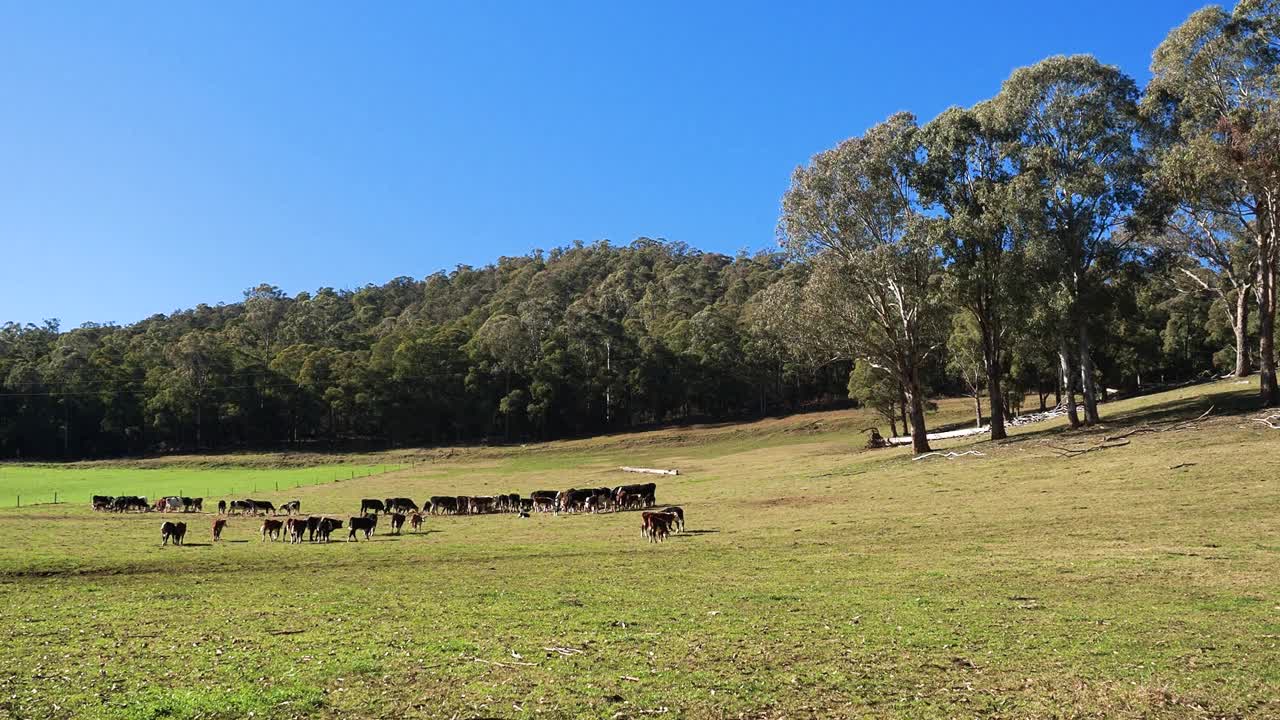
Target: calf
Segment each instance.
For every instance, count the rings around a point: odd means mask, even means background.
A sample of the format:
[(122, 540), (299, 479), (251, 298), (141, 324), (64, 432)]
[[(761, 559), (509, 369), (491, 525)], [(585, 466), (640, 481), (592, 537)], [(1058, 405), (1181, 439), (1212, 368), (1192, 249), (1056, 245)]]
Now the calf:
[(195, 512), (203, 513), (203, 498), (201, 497), (199, 498), (193, 498), (191, 501), (191, 509)]
[(328, 543), (332, 532), (343, 527), (343, 521), (331, 518), (321, 518), (317, 526), (317, 539), (319, 542)]
[(348, 522), (349, 524), (349, 533), (348, 542), (355, 540), (357, 532), (360, 531), (364, 533), (366, 540), (370, 539), (376, 527), (377, 521), (377, 515), (370, 516), (350, 517)]
[(421, 512), (415, 512), (409, 516), (411, 529), (415, 532), (418, 532), (421, 528), (425, 519)]
[(360, 513), (362, 516), (366, 515), (370, 512), (376, 513), (385, 511), (385, 506), (382, 501), (375, 499), (362, 499), (361, 502)]
[(399, 535), (406, 519), (406, 515), (399, 513), (394, 513), (390, 515), (391, 534)]
[(401, 513), (415, 512), (419, 510), (418, 505), (409, 498), (391, 498), (386, 501), (386, 511)]
[(290, 544), (303, 543), (303, 538), (307, 528), (307, 519), (299, 517), (290, 517), (285, 520), (285, 528)]
[(670, 533), (671, 526), (676, 516), (668, 513), (652, 512), (643, 512), (642, 517), (642, 535), (648, 538), (649, 542), (663, 542)]
[(217, 507), (219, 514), (227, 514), (227, 502), (224, 500), (219, 500)]
[(212, 527), (212, 540), (215, 542), (221, 540), (221, 533), (227, 524), (227, 520), (224, 518), (217, 518), (213, 520)]
[(281, 505), (280, 511), (287, 515), (300, 514), (300, 500), (292, 500)]
[(265, 519), (262, 524), (261, 531), (262, 540), (266, 541), (269, 536), (274, 540), (280, 540), (284, 521), (272, 519)]
[(321, 516), (310, 516), (305, 519), (306, 528), (308, 535), (308, 542), (314, 542), (317, 534), (318, 528), (323, 519)]
[(187, 527), (185, 523), (179, 522), (166, 521), (161, 525), (162, 545), (167, 545), (171, 539), (176, 547), (182, 545)]

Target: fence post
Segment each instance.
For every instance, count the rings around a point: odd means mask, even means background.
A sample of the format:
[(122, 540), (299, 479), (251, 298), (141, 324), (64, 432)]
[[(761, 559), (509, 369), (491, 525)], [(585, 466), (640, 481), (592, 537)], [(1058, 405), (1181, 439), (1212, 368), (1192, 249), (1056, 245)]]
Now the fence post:
[(19, 494), (17, 497), (17, 507), (21, 508), (21, 497)]
[(53, 504), (58, 504), (57, 493), (55, 490), (53, 497)]

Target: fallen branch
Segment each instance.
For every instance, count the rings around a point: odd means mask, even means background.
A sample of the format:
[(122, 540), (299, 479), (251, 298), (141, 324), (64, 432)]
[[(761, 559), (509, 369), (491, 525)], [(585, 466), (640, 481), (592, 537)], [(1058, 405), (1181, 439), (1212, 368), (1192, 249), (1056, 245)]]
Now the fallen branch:
[(1090, 452), (1129, 445), (1130, 441), (1126, 438), (1115, 438), (1117, 439), (1104, 438), (1103, 442), (1082, 448), (1067, 448), (1051, 445), (1047, 446), (1060, 457), (1067, 458), (1073, 458)]
[(286, 635), (299, 634), (305, 632), (305, 630), (299, 629), (288, 629), (284, 630), (267, 631), (269, 635)]
[(1191, 467), (1197, 465), (1197, 463), (1187, 462), (1185, 463), (1181, 463), (1170, 467), (1169, 469), (1178, 469), (1187, 467)]
[(1280, 425), (1275, 424), (1275, 420), (1280, 417), (1280, 413), (1273, 414), (1256, 418), (1253, 418), (1253, 422), (1264, 424), (1271, 429), (1280, 430)]
[(537, 666), (537, 663), (521, 662), (503, 662), (486, 660), (476, 657), (471, 657), (470, 660), (477, 663), (485, 664), (500, 667), (533, 666)]
[(679, 471), (675, 469), (664, 469), (644, 468), (624, 466), (619, 469), (625, 472), (669, 475), (674, 476), (679, 474)]
[(949, 452), (945, 453), (939, 452), (933, 452), (927, 453), (914, 457), (913, 461), (921, 460), (929, 457), (938, 456), (947, 459), (952, 459), (967, 456), (974, 456), (985, 457), (985, 453), (973, 450), (962, 452)]
[(584, 653), (583, 651), (578, 649), (563, 647), (543, 647), (544, 651), (557, 653), (562, 656), (570, 656)]
[(1104, 437), (1104, 441), (1114, 441), (1145, 433), (1160, 433), (1185, 429), (1198, 429), (1196, 424), (1210, 415), (1216, 407), (1212, 406), (1207, 410), (1192, 420), (1176, 421), (1165, 421), (1174, 423), (1166, 427), (1156, 427), (1159, 423), (1150, 423), (1120, 434)]

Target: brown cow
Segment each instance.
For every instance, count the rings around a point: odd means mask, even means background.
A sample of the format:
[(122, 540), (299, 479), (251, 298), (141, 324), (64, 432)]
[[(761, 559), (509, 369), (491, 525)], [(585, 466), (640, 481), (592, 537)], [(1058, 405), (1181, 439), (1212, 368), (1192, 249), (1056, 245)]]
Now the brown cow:
[(642, 517), (642, 535), (648, 538), (649, 542), (663, 542), (669, 535), (676, 518), (675, 514), (656, 512), (643, 512)]
[(269, 536), (274, 540), (280, 540), (284, 521), (271, 519), (267, 519), (262, 522), (261, 530), (262, 540), (266, 541)]
[(223, 530), (227, 524), (227, 520), (224, 518), (217, 518), (213, 520), (212, 527), (212, 538), (214, 542), (219, 541)]
[(416, 512), (412, 514), (409, 517), (411, 528), (414, 532), (418, 532), (421, 528), (425, 519), (421, 512)]

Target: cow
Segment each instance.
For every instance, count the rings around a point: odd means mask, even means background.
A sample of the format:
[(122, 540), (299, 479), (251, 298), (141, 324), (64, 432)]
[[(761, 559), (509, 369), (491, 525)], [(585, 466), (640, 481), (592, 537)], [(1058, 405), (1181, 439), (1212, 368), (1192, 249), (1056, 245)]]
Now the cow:
[(185, 523), (179, 522), (166, 521), (161, 525), (162, 546), (167, 545), (171, 539), (176, 547), (182, 545), (187, 527)]
[(249, 514), (253, 513), (253, 505), (251, 501), (245, 500), (234, 500), (230, 502), (229, 509), (229, 514), (234, 514), (238, 513), (245, 514)]
[(321, 516), (308, 516), (305, 521), (309, 542), (314, 542), (317, 534), (318, 528), (323, 519)]
[(191, 499), (190, 508), (191, 506), (192, 511), (203, 513), (203, 497)]
[(269, 536), (274, 540), (280, 540), (284, 521), (272, 519), (264, 519), (261, 526), (261, 532), (262, 540), (266, 541)]
[(673, 525), (677, 532), (684, 532), (684, 512), (682, 508), (678, 506), (669, 506), (660, 511), (662, 513), (669, 514), (675, 517)]
[(218, 514), (227, 514), (227, 502), (224, 500), (219, 500), (217, 506), (218, 510)]
[(586, 501), (592, 496), (593, 491), (589, 489), (584, 490), (572, 489), (558, 493), (557, 500), (557, 511), (569, 513), (582, 511), (586, 509)]
[(392, 513), (390, 516), (391, 534), (399, 535), (406, 519), (406, 515), (399, 513)]
[(381, 500), (373, 499), (362, 499), (361, 502), (360, 513), (362, 516), (367, 515), (371, 511), (375, 514), (386, 510), (385, 506)]
[(168, 512), (168, 502), (167, 498), (158, 499), (152, 509), (158, 512)]
[(300, 514), (300, 500), (296, 500), (296, 499), (285, 503), (280, 506), (279, 511), (287, 515)]
[(648, 538), (649, 542), (663, 542), (670, 533), (671, 526), (676, 516), (672, 514), (656, 512), (643, 512), (642, 517), (642, 535)]
[(227, 520), (224, 518), (215, 518), (212, 523), (212, 539), (215, 543), (221, 539), (221, 533), (227, 524)]
[(458, 510), (457, 498), (452, 496), (431, 496), (429, 504), (431, 514), (456, 514)]
[(349, 517), (349, 533), (348, 542), (357, 540), (356, 535), (358, 531), (364, 533), (366, 540), (370, 539), (376, 527), (377, 521), (377, 514), (370, 516)]
[(636, 509), (656, 506), (656, 483), (650, 483), (639, 484), (624, 485), (613, 489), (615, 496), (615, 502), (618, 506)]
[(289, 517), (284, 521), (286, 533), (290, 544), (303, 543), (303, 538), (307, 528), (307, 519), (299, 517)]
[(554, 507), (558, 492), (553, 490), (539, 490), (531, 492), (530, 499), (534, 508), (544, 512), (551, 512)]
[(517, 508), (518, 511), (526, 516), (532, 511), (534, 510), (534, 500), (531, 498), (522, 498), (519, 502)]
[(456, 512), (459, 514), (466, 514), (470, 512), (471, 502), (471, 498), (468, 496), (463, 496), (461, 495), (456, 497)]
[(249, 500), (254, 514), (260, 514), (265, 515), (269, 514), (274, 515), (276, 514), (276, 509), (274, 505), (271, 501), (259, 500)]
[(139, 496), (120, 496), (115, 498), (112, 509), (117, 512), (124, 512), (132, 510), (143, 512), (149, 511), (150, 506), (146, 498)]
[(386, 511), (400, 513), (417, 512), (419, 508), (417, 504), (409, 498), (391, 498), (386, 501)]
[(422, 527), (424, 520), (424, 514), (421, 512), (414, 512), (409, 516), (409, 520), (411, 528), (414, 532), (418, 532)]
[(321, 518), (317, 526), (317, 538), (318, 542), (327, 543), (329, 542), (332, 531), (343, 528), (343, 521), (331, 518)]
[(476, 496), (470, 498), (469, 511), (472, 514), (482, 514), (491, 512), (494, 510), (496, 502), (495, 498), (491, 496)]
[(92, 498), (92, 506), (95, 511), (102, 511), (111, 509), (115, 501), (115, 497), (111, 496), (93, 495)]

